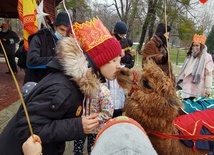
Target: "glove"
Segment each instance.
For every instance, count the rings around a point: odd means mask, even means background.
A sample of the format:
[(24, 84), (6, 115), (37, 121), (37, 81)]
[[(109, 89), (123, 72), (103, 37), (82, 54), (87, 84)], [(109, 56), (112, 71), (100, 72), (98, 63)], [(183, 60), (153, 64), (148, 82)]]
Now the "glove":
[(8, 39), (2, 38), (2, 42), (4, 42), (8, 44), (10, 44), (10, 40)]
[(130, 53), (133, 57), (134, 56), (136, 55), (136, 50), (134, 49), (132, 49)]

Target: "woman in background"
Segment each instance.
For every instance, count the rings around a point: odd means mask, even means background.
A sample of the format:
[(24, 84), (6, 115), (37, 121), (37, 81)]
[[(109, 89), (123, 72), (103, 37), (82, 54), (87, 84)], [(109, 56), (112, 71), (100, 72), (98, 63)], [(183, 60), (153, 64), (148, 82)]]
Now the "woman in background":
[(182, 92), (182, 98), (185, 99), (189, 99), (193, 100), (195, 97), (202, 96), (207, 96), (211, 94), (212, 80), (212, 73), (214, 65), (213, 63), (212, 56), (208, 53), (207, 52), (207, 48), (205, 44), (206, 38), (206, 36), (194, 34), (192, 42), (189, 51), (188, 50), (187, 55), (182, 67), (181, 71), (177, 79), (177, 84), (181, 86)]

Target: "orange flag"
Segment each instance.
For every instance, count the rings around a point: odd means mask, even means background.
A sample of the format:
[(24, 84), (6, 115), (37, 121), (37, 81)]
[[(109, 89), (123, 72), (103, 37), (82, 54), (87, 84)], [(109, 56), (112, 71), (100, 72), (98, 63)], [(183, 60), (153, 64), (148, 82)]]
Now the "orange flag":
[(23, 25), (23, 33), (24, 43), (24, 47), (27, 52), (28, 49), (28, 39), (29, 35), (33, 34), (33, 33), (37, 32), (38, 28), (37, 12), (36, 9), (36, 0), (18, 0), (18, 7), (19, 19), (22, 21)]

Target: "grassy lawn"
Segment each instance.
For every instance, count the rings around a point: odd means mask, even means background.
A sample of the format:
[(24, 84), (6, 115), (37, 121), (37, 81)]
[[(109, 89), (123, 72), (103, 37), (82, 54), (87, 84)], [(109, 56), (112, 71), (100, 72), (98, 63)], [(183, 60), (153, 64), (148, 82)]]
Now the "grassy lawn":
[(182, 50), (174, 49), (170, 49), (172, 50), (169, 50), (170, 55), (170, 59), (173, 64), (176, 64), (183, 63), (185, 59), (186, 55), (186, 51)]
[[(170, 58), (170, 59), (173, 65), (173, 70), (174, 74), (178, 74), (185, 59), (186, 55), (186, 51), (182, 50), (175, 49), (171, 49), (169, 50)], [(135, 61), (135, 65), (134, 69), (141, 69), (142, 59), (142, 55), (137, 54), (136, 57)]]
[[(170, 57), (171, 62), (174, 64), (180, 64), (184, 62), (186, 56), (186, 52), (183, 50), (174, 49), (170, 49), (169, 51)], [(136, 60), (137, 62), (135, 63), (141, 63), (142, 59), (142, 55), (137, 54), (139, 55), (135, 56), (137, 57)]]

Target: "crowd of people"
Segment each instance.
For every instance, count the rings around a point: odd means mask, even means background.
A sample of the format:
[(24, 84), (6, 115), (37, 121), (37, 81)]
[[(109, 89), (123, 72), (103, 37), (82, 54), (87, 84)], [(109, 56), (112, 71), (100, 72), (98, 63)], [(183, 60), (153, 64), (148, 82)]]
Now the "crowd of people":
[[(33, 129), (34, 135), (31, 135), (25, 113), (24, 109), (21, 105), (16, 113), (6, 126), (0, 135), (0, 152), (10, 155), (33, 155), (42, 153), (45, 155), (62, 155), (65, 150), (65, 141), (74, 141), (74, 148), (73, 153), (76, 155), (83, 155), (84, 144), (87, 137), (87, 153), (93, 155), (106, 153), (111, 154), (118, 152), (121, 154), (127, 153), (144, 154), (157, 154), (141, 126), (136, 122), (130, 118), (122, 117), (122, 111), (126, 97), (124, 90), (120, 87), (114, 74), (122, 67), (131, 69), (134, 67), (136, 51), (132, 51), (133, 41), (126, 37), (128, 30), (127, 22), (119, 21), (115, 23), (113, 30), (109, 31), (97, 17), (83, 23), (74, 23), (71, 27), (67, 13), (60, 12), (53, 23), (53, 25), (43, 28), (28, 38), (29, 42), (29, 50), (24, 52), (25, 62), (22, 67), (25, 69), (25, 77), (23, 83), (23, 95)], [(205, 44), (206, 37), (202, 35), (194, 35), (191, 45), (180, 73), (176, 80), (174, 74), (167, 47), (171, 27), (161, 23), (157, 25), (154, 36), (145, 45), (142, 52), (142, 68), (148, 59), (152, 59), (174, 83), (175, 88), (182, 88), (182, 95), (183, 99), (193, 99), (199, 95), (203, 96), (207, 96), (211, 94), (213, 63), (211, 55), (207, 52), (207, 48)], [(16, 33), (10, 30), (8, 24), (3, 23), (1, 27), (0, 37), (7, 54), (12, 71), (16, 74), (18, 71), (16, 66), (15, 57), (20, 57), (23, 50), (23, 39), (20, 43), (19, 50), (15, 54), (15, 44), (19, 42), (19, 38)], [(107, 142), (112, 144), (112, 149), (104, 149)], [(68, 32), (72, 27), (74, 34), (67, 36)], [(127, 134), (130, 135), (129, 140), (125, 138)], [(99, 35), (88, 35), (95, 33)], [(5, 74), (11, 74), (10, 71)]]

